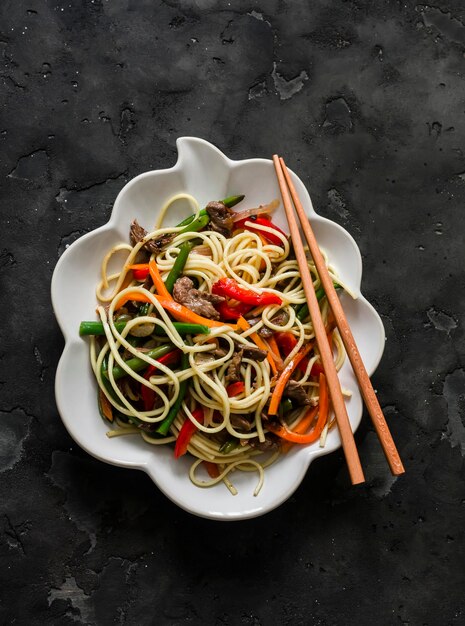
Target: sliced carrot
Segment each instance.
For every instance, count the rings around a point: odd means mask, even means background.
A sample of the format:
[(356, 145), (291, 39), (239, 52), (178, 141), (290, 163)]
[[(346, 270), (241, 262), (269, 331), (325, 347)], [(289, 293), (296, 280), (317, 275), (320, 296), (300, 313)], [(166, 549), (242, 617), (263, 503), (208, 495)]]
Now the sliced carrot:
[(136, 270), (144, 270), (149, 268), (149, 266), (147, 263), (143, 263), (141, 264), (134, 264), (127, 266), (127, 269)]
[(270, 405), (268, 411), (269, 415), (277, 415), (279, 404), (282, 398), (286, 386), (294, 370), (301, 361), (313, 347), (313, 343), (310, 343), (301, 348), (297, 354), (291, 360), (281, 373), (277, 381), (271, 397)]
[[(259, 348), (267, 353), (267, 359), (273, 372), (275, 375), (279, 372), (275, 361), (271, 352), (266, 344), (260, 336), (256, 332), (252, 332), (249, 336)], [(245, 318), (241, 317), (237, 320), (237, 324), (240, 329), (244, 331), (249, 329), (250, 326)]]
[[(206, 325), (208, 328), (228, 326), (233, 330), (237, 330), (237, 325), (218, 322), (201, 316), (191, 311), (182, 305), (174, 301), (174, 299), (152, 294), (151, 294), (161, 305), (165, 309), (171, 313), (176, 320), (183, 322)], [(149, 296), (141, 292), (134, 292), (130, 291), (120, 298), (116, 304), (115, 309), (122, 307), (125, 303), (131, 300), (139, 302), (152, 302)]]
[[(319, 411), (319, 405), (317, 404), (316, 406), (310, 407), (300, 421), (294, 428), (292, 432), (299, 434), (303, 434), (307, 432), (312, 424), (315, 418)], [(292, 447), (293, 443), (288, 441), (284, 441), (281, 445), (281, 452), (284, 453), (288, 452)]]
[(162, 279), (157, 266), (156, 262), (152, 259), (149, 263), (149, 269), (150, 275), (157, 291), (160, 296), (168, 298), (171, 298), (171, 294), (168, 291), (163, 280)]
[(101, 415), (110, 422), (114, 421), (113, 411), (111, 403), (108, 400), (103, 391), (99, 388), (98, 398), (98, 402)]
[(284, 368), (284, 364), (280, 354), (279, 348), (275, 338), (273, 334), (272, 336), (267, 339), (267, 342), (271, 351), (278, 370), (282, 370)]
[(329, 398), (325, 374), (321, 374), (319, 379), (320, 385), (319, 414), (317, 422), (314, 429), (309, 434), (302, 434), (296, 431), (291, 431), (281, 424), (277, 425), (270, 424), (266, 428), (281, 438), (288, 442), (300, 444), (309, 444), (314, 442), (319, 438), (328, 418), (329, 408)]

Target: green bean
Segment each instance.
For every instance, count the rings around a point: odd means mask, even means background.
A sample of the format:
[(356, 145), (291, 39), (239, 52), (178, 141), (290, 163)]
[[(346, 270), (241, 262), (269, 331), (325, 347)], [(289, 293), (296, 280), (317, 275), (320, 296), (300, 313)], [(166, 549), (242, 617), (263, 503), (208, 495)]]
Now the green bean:
[[(186, 393), (188, 385), (188, 380), (184, 380), (180, 382), (178, 395), (168, 414), (160, 424), (156, 431), (158, 433), (166, 436), (170, 428), (180, 409)], [(189, 366), (189, 359), (188, 354), (184, 353), (182, 354), (181, 369), (187, 369)]]
[[(172, 322), (177, 331), (180, 335), (193, 334), (209, 334), (210, 332), (208, 327), (200, 324), (196, 324)], [(81, 336), (92, 335), (105, 335), (103, 324), (100, 322), (88, 321), (82, 321), (79, 330)], [(142, 338), (137, 337), (127, 336), (126, 339), (132, 345), (136, 345), (140, 344)], [(127, 322), (116, 322), (115, 325), (117, 331), (121, 333)], [(166, 335), (166, 332), (161, 327), (157, 326), (154, 332), (155, 335), (160, 336)]]
[[(194, 220), (195, 216), (196, 215), (191, 215), (178, 224), (177, 223), (177, 227), (181, 227), (189, 225)], [(199, 218), (200, 217), (208, 215), (206, 209), (201, 209), (198, 214)]]
[(165, 286), (170, 294), (172, 293), (175, 283), (182, 273), (184, 268), (187, 261), (188, 256), (190, 252), (194, 246), (195, 240), (193, 240), (182, 243), (179, 249), (179, 252), (174, 263), (172, 268), (169, 273), (165, 282)]
[(219, 449), (219, 452), (223, 454), (228, 454), (237, 448), (239, 441), (236, 439), (231, 438), (224, 442)]
[[(193, 334), (191, 335), (202, 334), (210, 334), (210, 329), (206, 326), (200, 324), (182, 323), (178, 323), (174, 322), (173, 324), (177, 331), (180, 335)], [(158, 336), (167, 336), (165, 331), (161, 326), (157, 326), (155, 330), (154, 334)]]
[(231, 208), (242, 201), (244, 199), (245, 195), (237, 195), (233, 196), (230, 196), (220, 201), (224, 204), (224, 205), (230, 208)]
[(194, 220), (193, 220), (187, 225), (182, 228), (182, 230), (178, 231), (177, 235), (190, 232), (198, 232), (208, 224), (211, 218), (205, 214), (201, 215)]
[(146, 316), (148, 313), (150, 305), (150, 303), (146, 302), (148, 303), (143, 303), (139, 308), (138, 312), (138, 316)]
[[(108, 379), (106, 377), (106, 371), (108, 363), (109, 352), (107, 352), (102, 361), (101, 367), (102, 383), (105, 389), (112, 399), (118, 402), (120, 401)], [(99, 399), (99, 411), (100, 409), (100, 401)]]
[[(92, 321), (84, 321), (80, 323), (79, 332), (80, 336), (97, 335), (105, 335), (104, 327), (102, 322)], [(122, 332), (127, 322), (116, 322), (115, 326), (118, 332)]]
[[(165, 344), (155, 348), (144, 354), (144, 355), (153, 359), (159, 358), (175, 349), (175, 347), (171, 344)], [(131, 369), (136, 372), (143, 370), (148, 366), (147, 362), (141, 358), (137, 357), (133, 357), (125, 361), (125, 364)], [(113, 376), (115, 380), (117, 380), (127, 375), (126, 370), (117, 365), (113, 367)], [(109, 379), (108, 370), (103, 370), (102, 372), (105, 377)]]
[[(245, 196), (243, 195), (238, 195), (234, 196), (230, 196), (220, 201), (227, 207), (231, 208), (242, 201)], [(177, 227), (188, 226), (194, 219), (196, 215), (191, 215), (178, 224)], [(205, 208), (199, 211), (198, 215), (199, 217), (206, 216), (207, 212)]]
[[(306, 302), (301, 305), (296, 314), (297, 318), (302, 322), (309, 314), (309, 310), (308, 305)], [(325, 292), (322, 286), (314, 292), (319, 303), (325, 295)], [(333, 282), (334, 286), (336, 289), (340, 288), (340, 284)]]

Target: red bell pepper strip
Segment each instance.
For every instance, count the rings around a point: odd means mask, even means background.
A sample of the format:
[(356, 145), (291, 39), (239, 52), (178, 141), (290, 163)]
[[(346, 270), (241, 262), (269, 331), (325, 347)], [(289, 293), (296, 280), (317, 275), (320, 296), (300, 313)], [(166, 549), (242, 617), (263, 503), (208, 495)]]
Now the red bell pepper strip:
[(238, 382), (233, 383), (226, 387), (226, 390), (228, 397), (233, 397), (245, 392), (245, 386), (244, 382), (240, 381), (236, 381)]
[(203, 463), (210, 477), (211, 478), (213, 479), (217, 478), (220, 474), (219, 468), (217, 464), (212, 462), (207, 461), (203, 461)]
[(317, 362), (315, 362), (312, 367), (311, 370), (310, 375), (314, 377), (318, 377), (322, 374), (324, 374), (324, 370), (321, 364)]
[(222, 320), (236, 320), (250, 311), (253, 307), (247, 304), (241, 303), (235, 306), (228, 304), (227, 301), (223, 301), (216, 306)]
[(238, 282), (230, 278), (222, 278), (212, 285), (212, 291), (213, 294), (231, 298), (237, 300), (242, 303), (254, 306), (264, 306), (274, 304), (281, 304), (282, 302), (281, 298), (274, 293), (268, 292), (257, 293), (240, 285)]
[[(284, 359), (290, 354), (297, 344), (297, 338), (290, 332), (279, 332), (275, 334), (276, 341), (280, 350), (281, 355)], [(309, 360), (306, 356), (300, 362), (297, 367), (303, 373), (305, 373)], [(313, 372), (313, 366), (312, 369)]]
[(148, 276), (149, 274), (149, 264), (136, 264), (129, 266), (128, 269), (132, 269), (134, 278), (135, 280), (143, 282)]
[[(179, 432), (176, 442), (174, 452), (175, 459), (187, 453), (188, 445), (192, 437), (198, 429), (196, 425), (187, 417)], [(199, 423), (203, 424), (204, 420), (204, 413), (202, 408), (198, 408), (191, 412), (193, 416)]]
[(246, 222), (252, 222), (257, 225), (271, 228), (283, 235), (287, 238), (289, 236), (269, 219), (265, 217), (252, 216), (235, 222), (235, 228), (249, 230), (261, 235), (271, 243), (282, 247), (283, 243), (281, 238), (267, 231), (254, 228), (248, 224), (246, 226)]
[[(144, 411), (150, 411), (153, 409), (155, 400), (156, 392), (145, 385), (141, 383), (141, 394), (144, 405)], [(181, 349), (176, 349), (158, 358), (157, 361), (165, 365), (172, 365), (177, 363), (181, 355)], [(149, 365), (143, 376), (148, 381), (152, 375), (154, 375), (158, 368), (152, 365)]]

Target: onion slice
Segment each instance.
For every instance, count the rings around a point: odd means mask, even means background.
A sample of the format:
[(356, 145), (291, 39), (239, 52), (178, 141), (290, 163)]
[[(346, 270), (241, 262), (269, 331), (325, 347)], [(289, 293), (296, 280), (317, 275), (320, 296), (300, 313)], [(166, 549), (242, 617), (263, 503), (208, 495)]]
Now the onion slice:
[(234, 223), (252, 216), (258, 216), (262, 214), (272, 213), (280, 204), (279, 199), (275, 199), (269, 203), (265, 205), (261, 205), (257, 208), (253, 208), (238, 212), (232, 217)]

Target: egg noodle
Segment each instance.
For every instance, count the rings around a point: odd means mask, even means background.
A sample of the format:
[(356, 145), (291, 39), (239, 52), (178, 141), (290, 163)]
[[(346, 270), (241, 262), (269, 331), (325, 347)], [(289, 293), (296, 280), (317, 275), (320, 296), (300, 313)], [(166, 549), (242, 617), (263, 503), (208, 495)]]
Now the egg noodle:
[[(288, 237), (269, 226), (256, 224), (253, 230), (235, 230), (230, 238), (212, 230), (181, 233), (182, 227), (162, 227), (166, 213), (175, 202), (189, 203), (198, 219), (200, 206), (190, 194), (178, 194), (169, 200), (161, 210), (155, 229), (134, 246), (122, 243), (111, 248), (103, 259), (100, 282), (95, 290), (99, 303), (97, 311), (104, 328), (104, 337), (90, 337), (91, 362), (98, 386), (115, 413), (114, 428), (107, 433), (109, 437), (138, 434), (150, 445), (168, 445), (175, 442), (185, 421), (190, 420), (196, 428), (186, 449), (195, 458), (188, 475), (197, 487), (210, 487), (222, 481), (233, 494), (238, 493), (229, 478), (235, 470), (258, 472), (259, 478), (253, 495), (258, 495), (264, 481), (264, 469), (279, 458), (280, 448), (264, 452), (252, 446), (250, 442), (265, 442), (267, 430), (265, 410), (276, 381), (268, 358), (260, 361), (242, 356), (239, 373), (244, 384), (243, 392), (233, 397), (228, 397), (226, 376), (231, 359), (239, 347), (256, 347), (252, 337), (264, 327), (280, 333), (289, 332), (298, 340), (291, 352), (281, 357), (284, 367), (315, 337), (310, 317), (300, 321), (295, 310), (306, 301), (297, 261), (293, 256)], [(180, 335), (169, 313), (156, 296), (155, 286), (145, 288), (140, 281), (133, 280), (129, 267), (136, 262), (145, 243), (171, 232), (175, 237), (159, 252), (151, 254), (163, 279), (167, 279), (183, 243), (196, 239), (183, 270), (183, 275), (195, 280), (199, 292), (212, 293), (212, 285), (221, 278), (232, 278), (240, 285), (257, 293), (276, 293), (282, 303), (256, 307), (247, 317), (259, 318), (253, 325), (240, 328), (233, 322), (212, 326), (208, 334)], [(137, 329), (152, 325), (153, 331), (147, 338), (149, 348), (169, 343), (189, 358), (187, 368), (176, 370), (151, 357), (131, 340)], [(146, 313), (129, 319), (122, 330), (115, 325), (119, 318), (120, 303), (125, 296), (145, 295), (149, 305)], [(309, 354), (305, 370), (300, 372), (298, 381), (314, 406), (319, 401), (319, 381), (310, 371), (320, 357), (316, 349)], [(188, 381), (187, 391), (166, 437), (157, 436), (150, 426), (164, 421), (178, 397), (183, 381)], [(156, 393), (157, 401), (152, 410), (143, 410), (136, 389), (142, 386)], [(333, 334), (334, 358), (338, 370), (342, 365), (346, 353), (336, 330)], [(128, 361), (133, 356), (158, 369), (152, 375), (144, 378), (144, 372), (132, 369)], [(286, 420), (290, 430), (301, 420), (309, 406), (300, 406), (292, 409)], [(208, 479), (203, 476), (203, 461), (218, 465), (218, 476)], [(246, 417), (252, 426), (248, 432), (233, 425), (231, 415)], [(237, 440), (237, 445), (228, 453), (220, 452), (226, 435)], [(330, 314), (326, 298), (321, 298), (320, 305), (323, 320), (326, 325)], [(320, 281), (312, 261), (308, 261), (315, 289), (320, 288)], [(110, 273), (109, 268), (122, 256), (121, 270)], [(195, 407), (203, 408), (203, 422), (197, 421)], [(266, 238), (269, 232), (280, 239), (280, 246)], [(321, 440), (322, 445), (332, 421), (328, 418)], [(114, 378), (114, 368), (121, 368), (125, 376)], [(273, 319), (280, 311), (286, 314), (279, 324)], [(223, 355), (213, 353), (212, 348), (223, 346)], [(336, 271), (327, 264), (330, 274), (337, 281)]]

